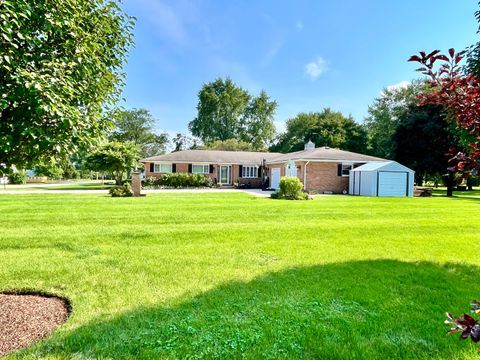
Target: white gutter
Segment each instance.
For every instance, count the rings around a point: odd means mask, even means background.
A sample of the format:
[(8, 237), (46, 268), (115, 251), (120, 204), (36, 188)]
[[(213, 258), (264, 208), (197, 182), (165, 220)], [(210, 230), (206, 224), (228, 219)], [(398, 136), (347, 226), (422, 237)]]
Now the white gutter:
[(306, 190), (307, 182), (306, 183), (307, 177), (306, 177), (307, 175), (307, 165), (308, 165), (310, 161), (307, 161), (304, 166), (304, 190)]

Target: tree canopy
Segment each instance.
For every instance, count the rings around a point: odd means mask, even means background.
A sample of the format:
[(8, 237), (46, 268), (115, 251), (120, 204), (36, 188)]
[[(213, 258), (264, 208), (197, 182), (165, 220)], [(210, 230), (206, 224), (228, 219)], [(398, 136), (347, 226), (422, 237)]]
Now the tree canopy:
[(214, 150), (233, 151), (255, 151), (255, 147), (250, 143), (243, 141), (235, 139), (229, 139), (224, 141), (220, 140), (217, 140), (206, 145), (207, 146), (199, 147), (202, 149)]
[(219, 78), (212, 82), (203, 85), (198, 95), (199, 100), (197, 107), (198, 112), (197, 117), (188, 124), (192, 135), (199, 137), (206, 144), (218, 140), (223, 141), (234, 138), (249, 142), (257, 149), (264, 149), (273, 138), (275, 128), (273, 122), (277, 103), (271, 100), (265, 91), (262, 91), (258, 97), (253, 97), (244, 89), (238, 86), (229, 78), (223, 79)]
[(443, 107), (438, 105), (429, 105), (419, 106), (415, 104), (410, 104), (406, 109), (404, 113), (400, 115), (396, 129), (391, 140), (394, 147), (394, 160), (399, 162), (415, 171), (415, 176), (417, 185), (421, 185), (425, 179), (440, 175), (444, 173), (448, 163), (445, 155), (453, 144), (459, 143), (454, 130), (447, 121)]
[(368, 153), (372, 155), (388, 159), (393, 159), (395, 155), (395, 144), (392, 140), (399, 123), (399, 119), (405, 116), (411, 105), (417, 103), (417, 96), (424, 88), (423, 82), (415, 82), (404, 88), (384, 89), (379, 97), (374, 100), (373, 104), (368, 107), (368, 115), (365, 119), (363, 124), (368, 134)]
[(271, 151), (288, 152), (303, 150), (305, 142), (311, 141), (317, 146), (327, 146), (355, 152), (364, 152), (366, 147), (366, 132), (360, 125), (356, 123), (352, 117), (345, 117), (339, 112), (326, 108), (322, 112), (300, 113), (295, 117), (287, 121), (287, 128), (285, 133), (281, 134), (277, 143), (271, 147)]
[(117, 185), (121, 185), (123, 179), (125, 174), (136, 166), (139, 159), (137, 147), (130, 143), (109, 142), (102, 145), (86, 156), (86, 165), (90, 170), (100, 172), (113, 174), (115, 178)]
[(41, 157), (56, 156), (60, 153), (69, 153), (103, 135), (110, 124), (104, 114), (119, 98), (124, 77), (122, 69), (129, 48), (132, 43), (133, 19), (124, 13), (116, 1), (104, 0), (89, 1), (79, 0), (58, 0), (52, 1), (30, 0), (1, 0), (0, 8), (0, 167), (9, 167), (14, 164), (20, 167), (26, 167), (37, 161)]
[(109, 138), (113, 141), (134, 143), (139, 149), (140, 157), (148, 157), (164, 153), (168, 144), (169, 140), (168, 134), (164, 133), (157, 134), (154, 130), (155, 121), (150, 111), (143, 109), (135, 109), (118, 111), (114, 116), (115, 128)]

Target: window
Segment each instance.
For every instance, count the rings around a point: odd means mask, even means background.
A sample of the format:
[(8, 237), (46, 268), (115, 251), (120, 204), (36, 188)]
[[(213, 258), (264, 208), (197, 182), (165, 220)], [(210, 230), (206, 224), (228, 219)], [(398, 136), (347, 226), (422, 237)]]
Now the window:
[(208, 174), (209, 172), (209, 166), (208, 164), (204, 165), (197, 165), (193, 164), (192, 167), (192, 173), (197, 174)]
[(342, 176), (349, 176), (350, 170), (354, 169), (352, 164), (342, 164), (342, 173), (341, 171)]
[(171, 173), (172, 171), (172, 164), (161, 164), (155, 163), (154, 166), (154, 172), (157, 173)]
[(257, 178), (258, 176), (258, 166), (243, 166), (242, 169), (242, 177), (245, 178)]

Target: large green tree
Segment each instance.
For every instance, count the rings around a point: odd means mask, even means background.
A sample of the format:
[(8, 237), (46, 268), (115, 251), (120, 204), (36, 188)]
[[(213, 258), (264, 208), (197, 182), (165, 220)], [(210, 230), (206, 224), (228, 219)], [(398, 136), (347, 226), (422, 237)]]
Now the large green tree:
[(368, 115), (365, 119), (363, 124), (368, 134), (368, 152), (372, 155), (388, 159), (394, 159), (395, 144), (392, 140), (399, 123), (399, 119), (407, 114), (410, 105), (418, 103), (417, 96), (424, 87), (422, 83), (416, 82), (406, 87), (389, 89), (384, 89), (381, 95), (375, 99), (372, 105), (368, 109)]
[(243, 141), (235, 139), (229, 139), (224, 141), (220, 140), (217, 140), (208, 144), (199, 148), (203, 149), (213, 150), (234, 151), (255, 151), (255, 147), (250, 143)]
[(118, 111), (115, 115), (115, 128), (110, 137), (111, 141), (128, 142), (135, 144), (139, 149), (141, 157), (148, 157), (164, 153), (169, 142), (169, 136), (165, 133), (156, 133), (154, 129), (155, 120), (150, 112), (146, 109), (134, 109)]
[(0, 0), (0, 167), (5, 168), (14, 164), (21, 168), (36, 163), (40, 157), (54, 157), (62, 153), (71, 153), (81, 146), (87, 145), (103, 134), (110, 124), (104, 114), (118, 99), (124, 79), (122, 68), (129, 48), (133, 41), (132, 33), (133, 19), (124, 13), (116, 1), (106, 0), (87, 1), (83, 0)]
[(135, 168), (139, 159), (138, 149), (133, 143), (109, 142), (102, 145), (87, 155), (85, 162), (88, 168), (93, 171), (112, 174), (114, 176), (117, 185), (121, 185), (122, 181), (127, 173), (134, 168)]
[(429, 105), (419, 106), (415, 104), (410, 104), (399, 118), (398, 123), (391, 140), (394, 147), (394, 159), (399, 162), (415, 171), (415, 178), (417, 185), (422, 185), (423, 181), (444, 174), (447, 167), (447, 156), (445, 155), (452, 146), (458, 143), (458, 131), (447, 120), (443, 107), (439, 105)]
[(328, 146), (356, 152), (364, 152), (366, 147), (366, 132), (360, 125), (356, 123), (352, 117), (346, 117), (340, 113), (327, 108), (321, 112), (301, 113), (295, 117), (287, 121), (287, 127), (286, 132), (280, 135), (279, 140), (275, 145), (271, 147), (271, 151), (289, 152), (302, 150), (306, 142), (310, 141), (314, 142), (317, 146)]
[(219, 78), (212, 82), (203, 85), (198, 95), (199, 100), (197, 106), (198, 116), (189, 123), (189, 128), (192, 134), (198, 137), (206, 144), (218, 140), (222, 141), (234, 138), (250, 142), (257, 149), (264, 149), (272, 139), (274, 134), (274, 127), (273, 120), (277, 103), (271, 100), (264, 90), (258, 97), (253, 97), (244, 89), (238, 86), (229, 78), (223, 79)]

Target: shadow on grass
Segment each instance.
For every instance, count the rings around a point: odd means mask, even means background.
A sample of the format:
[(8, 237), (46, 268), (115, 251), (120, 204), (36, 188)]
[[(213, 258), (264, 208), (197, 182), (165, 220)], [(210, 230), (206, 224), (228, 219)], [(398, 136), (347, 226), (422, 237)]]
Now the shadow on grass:
[(283, 272), (271, 273), (247, 283), (230, 283), (202, 294), (172, 308), (157, 307), (146, 308), (139, 305), (135, 310), (110, 319), (93, 322), (63, 335), (59, 335), (35, 349), (38, 355), (51, 355), (69, 358), (77, 356), (81, 358), (332, 358), (451, 358), (459, 352), (463, 356), (479, 356), (471, 342), (460, 342), (456, 335), (447, 337), (444, 314), (448, 310), (457, 314), (468, 309), (469, 300), (480, 296), (480, 285), (478, 281), (478, 268), (451, 264), (443, 266), (425, 262), (411, 263), (388, 260), (338, 263), (321, 266), (289, 269)]

